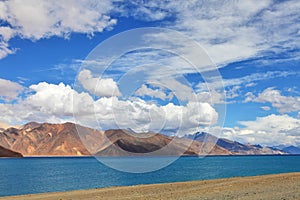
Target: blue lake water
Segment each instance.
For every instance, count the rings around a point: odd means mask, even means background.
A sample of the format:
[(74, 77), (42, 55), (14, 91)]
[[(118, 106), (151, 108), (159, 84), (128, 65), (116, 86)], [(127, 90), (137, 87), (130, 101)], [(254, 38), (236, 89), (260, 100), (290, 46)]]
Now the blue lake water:
[[(117, 171), (102, 164), (96, 159), (92, 157), (72, 158), (28, 158), (16, 159), (12, 158), (6, 159), (0, 159), (0, 196), (17, 195), (24, 194), (50, 192), (107, 187), (143, 184), (161, 183), (196, 180), (224, 178), (227, 177), (246, 176), (281, 173), (290, 172), (300, 172), (300, 156), (217, 156), (215, 157), (206, 157), (200, 159), (196, 157), (182, 157), (172, 164), (162, 169), (152, 172), (139, 174), (135, 174)], [(131, 159), (145, 159), (140, 157), (128, 158), (105, 158), (115, 160), (119, 161)], [(158, 159), (165, 159), (162, 157), (153, 157), (148, 159), (150, 164)]]

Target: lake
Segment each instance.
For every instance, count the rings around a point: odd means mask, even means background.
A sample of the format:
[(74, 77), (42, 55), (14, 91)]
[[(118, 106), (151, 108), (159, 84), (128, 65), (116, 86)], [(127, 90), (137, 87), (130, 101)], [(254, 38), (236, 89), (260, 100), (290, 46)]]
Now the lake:
[[(240, 176), (247, 176), (293, 172), (300, 172), (300, 156), (215, 156), (202, 158), (194, 157), (182, 157), (170, 165), (157, 171), (137, 174), (117, 171), (106, 166), (93, 157), (65, 157), (61, 158), (57, 157), (29, 158), (6, 158), (0, 159), (0, 196), (18, 195), (25, 194), (49, 192), (73, 190), (97, 188), (116, 186), (125, 186), (141, 184), (163, 183), (196, 180), (213, 179)], [(120, 162), (124, 161), (128, 162), (128, 159), (146, 159), (141, 157), (111, 157), (106, 159), (113, 162), (116, 161)], [(164, 159), (164, 157), (148, 157), (149, 164), (157, 162), (158, 159)]]

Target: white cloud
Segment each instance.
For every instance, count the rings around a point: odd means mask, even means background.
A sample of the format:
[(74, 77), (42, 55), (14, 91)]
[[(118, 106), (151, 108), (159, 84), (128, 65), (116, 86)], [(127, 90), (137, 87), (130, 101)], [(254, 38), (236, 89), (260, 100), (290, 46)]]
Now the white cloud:
[(111, 2), (107, 0), (99, 1), (80, 1), (76, 2), (68, 0), (61, 2), (52, 2), (41, 0), (37, 2), (36, 0), (29, 0), (25, 3), (20, 0), (14, 0), (2, 2), (0, 8), (5, 11), (0, 15), (1, 19), (9, 23), (13, 28), (16, 34), (20, 35), (22, 37), (36, 40), (53, 36), (66, 36), (72, 32), (85, 33), (91, 34), (95, 32), (101, 32), (105, 29), (115, 24), (116, 20), (110, 18), (109, 13), (113, 8)]
[(272, 107), (276, 108), (280, 113), (286, 113), (298, 111), (300, 110), (300, 97), (296, 96), (286, 96), (282, 95), (280, 91), (275, 89), (272, 87), (265, 89), (262, 93), (258, 94), (258, 96), (252, 99), (252, 101), (264, 103), (271, 103)]
[[(49, 84), (45, 82), (42, 82), (36, 85), (31, 85), (30, 87), (35, 93), (27, 98), (24, 103), (29, 106), (34, 110), (38, 110), (42, 113), (53, 115), (57, 117), (64, 116), (73, 116), (73, 97), (85, 99), (87, 102), (81, 101), (83, 108), (89, 102), (92, 102), (92, 99), (89, 101), (83, 96), (84, 93), (80, 94), (76, 92), (69, 86), (62, 83), (58, 85), (53, 84)], [(89, 105), (92, 106), (92, 104)]]
[(284, 71), (267, 71), (263, 73), (255, 73), (241, 77), (237, 78), (227, 79), (222, 79), (222, 81), (220, 81), (220, 77), (216, 77), (216, 80), (214, 80), (215, 76), (210, 78), (212, 79), (210, 83), (199, 83), (196, 88), (204, 88), (209, 86), (211, 88), (219, 89), (225, 87), (225, 88), (235, 86), (239, 86), (244, 85), (249, 88), (249, 83), (251, 87), (256, 82), (263, 80), (267, 80), (276, 78), (285, 77), (296, 75), (300, 75), (299, 74), (298, 72)]
[[(120, 9), (123, 16), (132, 16), (137, 19), (139, 20), (152, 21), (162, 20), (163, 19), (169, 15), (168, 11), (161, 8), (158, 8), (158, 2), (152, 1), (143, 1), (140, 0), (136, 1), (127, 1), (124, 6), (123, 4)], [(131, 7), (131, 9), (129, 10), (125, 8), (127, 7)]]
[[(62, 83), (57, 85), (44, 82), (29, 87), (33, 92), (28, 97), (16, 104), (0, 104), (1, 121), (11, 124), (20, 124), (26, 121), (34, 121), (59, 123), (73, 120), (73, 112), (76, 117), (75, 122), (80, 122), (81, 124), (98, 128), (95, 118), (99, 120), (101, 128), (131, 128), (136, 131), (149, 131), (147, 130), (159, 131), (162, 129), (172, 130), (181, 129), (180, 134), (189, 133), (194, 131), (200, 126), (209, 126), (217, 122), (218, 115), (214, 109), (207, 103), (201, 103), (189, 102), (186, 106), (175, 105), (171, 103), (164, 106), (160, 106), (155, 104), (146, 102), (140, 99), (124, 100), (120, 100), (116, 97), (104, 97), (94, 101), (92, 97), (87, 93), (79, 93), (75, 91), (69, 86)], [(254, 121), (244, 121), (238, 122), (245, 127), (223, 128), (217, 127), (204, 129), (218, 136), (253, 144), (274, 145), (280, 144), (291, 145), (300, 145), (300, 120), (286, 115), (275, 115), (273, 114), (265, 117), (259, 117)]]
[(8, 43), (6, 42), (0, 41), (0, 59), (1, 59), (7, 56), (7, 55), (15, 53), (15, 50), (10, 48), (9, 47)]
[(148, 96), (158, 98), (163, 100), (167, 100), (166, 99), (171, 97), (172, 96), (167, 96), (165, 92), (163, 90), (159, 89), (154, 89), (147, 87), (144, 83), (135, 93), (135, 95), (143, 97)]
[(246, 98), (245, 98), (244, 102), (247, 102), (245, 103), (249, 102), (254, 101), (252, 100), (256, 98), (256, 96), (251, 92), (247, 92), (245, 95)]
[(24, 88), (19, 84), (18, 83), (3, 79), (0, 78), (0, 100), (9, 101), (16, 99), (18, 95), (22, 92)]
[(210, 91), (206, 91), (200, 92), (196, 94), (197, 98), (197, 101), (202, 102), (206, 102), (210, 104), (211, 105), (220, 104), (224, 104), (225, 102), (225, 93), (221, 92), (222, 91), (211, 90)]
[[(51, 2), (44, 0), (27, 0), (25, 4), (22, 0), (0, 1), (0, 19), (10, 24), (10, 28), (4, 24), (0, 29), (0, 33), (4, 42), (17, 35), (23, 38), (28, 38), (34, 40), (55, 36), (68, 37), (72, 32), (83, 33), (92, 35), (96, 32), (101, 32), (105, 29), (109, 29), (114, 26), (118, 21), (111, 16), (133, 17), (140, 20), (155, 21), (166, 19), (173, 19), (170, 21), (163, 21), (160, 26), (171, 28), (180, 31), (201, 44), (213, 61), (221, 65), (230, 62), (255, 56), (266, 51), (278, 52), (293, 48), (299, 47), (300, 42), (299, 35), (300, 26), (298, 22), (300, 5), (299, 0), (274, 2), (270, 0), (248, 2), (242, 1), (212, 1), (208, 2), (198, 1), (163, 1), (159, 0), (147, 1), (124, 1), (104, 0), (100, 1), (94, 0)], [(172, 40), (172, 36), (168, 35), (166, 40), (161, 35), (157, 38), (161, 41), (170, 42), (167, 40)], [(2, 57), (13, 52), (8, 49), (2, 52)], [(192, 49), (186, 48), (186, 54), (194, 54)]]
[(293, 145), (300, 146), (300, 120), (286, 115), (276, 115), (272, 114), (264, 117), (258, 117), (253, 121), (244, 121), (238, 122), (245, 127), (242, 128), (238, 127), (231, 128), (225, 127), (218, 127), (206, 128), (206, 131), (215, 134), (220, 137), (227, 138), (232, 140), (236, 140), (244, 143), (259, 144), (269, 146), (273, 146), (282, 144), (287, 145)]
[(257, 85), (256, 83), (252, 82), (249, 83), (244, 86), (247, 87), (253, 87)]
[(15, 34), (13, 29), (9, 27), (3, 27), (5, 26), (1, 27), (0, 28), (0, 36), (1, 36), (3, 41), (7, 41), (11, 38), (12, 38), (14, 34)]
[(148, 103), (140, 99), (135, 99), (135, 101), (123, 101), (113, 97), (111, 98), (101, 98), (96, 103), (96, 116), (102, 126), (107, 127), (130, 128), (138, 132), (151, 130), (152, 131), (159, 132), (162, 130), (166, 131), (167, 130), (175, 131), (179, 129), (180, 133), (195, 129), (201, 126), (208, 126), (216, 123), (218, 116), (217, 112), (207, 103), (189, 103), (185, 106), (175, 105), (171, 102), (164, 106)]
[(272, 109), (268, 106), (263, 106), (260, 108), (266, 111), (270, 111), (268, 110)]
[(232, 99), (239, 96), (239, 91), (241, 87), (238, 85), (236, 85), (232, 87), (228, 89), (227, 88), (226, 96), (227, 98)]
[[(161, 13), (160, 16), (166, 18), (171, 16), (175, 21), (166, 23), (165, 26), (180, 31), (194, 39), (200, 43), (215, 63), (223, 65), (226, 63), (247, 58), (256, 56), (266, 51), (280, 52), (292, 48), (299, 47), (299, 39), (298, 34), (300, 27), (299, 22), (298, 24), (300, 4), (298, 0), (276, 2), (269, 0), (244, 2), (246, 1), (212, 1), (208, 2), (198, 1), (164, 1), (158, 0), (150, 2), (136, 1), (139, 6), (135, 6), (131, 15), (137, 18), (144, 19), (146, 18), (156, 20), (157, 13)], [(147, 12), (143, 11), (146, 6)], [(193, 54), (192, 49), (189, 53)], [(169, 35), (167, 38), (172, 39)], [(162, 43), (165, 38), (161, 39)], [(161, 36), (156, 39), (163, 38)]]
[(119, 90), (117, 83), (111, 78), (101, 78), (101, 79), (93, 77), (91, 71), (85, 69), (81, 71), (80, 72), (78, 76), (78, 80), (86, 90), (88, 90), (91, 94), (95, 94), (97, 96), (103, 96), (107, 97), (112, 96), (121, 96), (121, 92)]
[[(0, 121), (0, 130), (1, 128), (6, 129), (12, 127), (18, 128), (18, 126), (16, 126), (4, 123)], [(1, 133), (1, 129), (0, 131)]]
[[(227, 79), (220, 79), (220, 77), (210, 77), (209, 82), (200, 82), (196, 87), (198, 93), (199, 93), (198, 98), (202, 101), (203, 99), (207, 99), (206, 102), (212, 99), (213, 104), (218, 103), (224, 103), (225, 99), (225, 95), (222, 92), (224, 88), (226, 91), (226, 98), (231, 99), (241, 96), (242, 92), (242, 87), (251, 87), (255, 85), (259, 81), (266, 80), (283, 77), (294, 76), (299, 74), (296, 72), (280, 71), (268, 71), (264, 73), (256, 73), (249, 75), (237, 78)], [(244, 102), (249, 102), (255, 100), (255, 95), (251, 92), (247, 92), (244, 96), (246, 97)], [(206, 92), (199, 92), (200, 91), (207, 90), (208, 87), (211, 91), (210, 93)], [(231, 103), (228, 100), (227, 103)]]
[[(172, 102), (164, 106), (149, 103), (137, 98), (130, 100), (120, 100), (116, 97), (102, 97), (95, 101), (89, 94), (84, 92), (78, 93), (69, 86), (62, 83), (57, 85), (41, 82), (41, 83), (29, 86), (33, 93), (29, 93), (27, 98), (15, 104), (0, 104), (0, 110), (1, 116), (0, 121), (10, 124), (21, 124), (27, 121), (49, 122), (58, 123), (69, 121), (73, 121), (90, 127), (107, 129), (114, 128), (131, 128), (137, 131), (147, 131), (174, 130), (179, 130), (184, 132), (188, 130), (195, 129), (200, 126), (208, 126), (217, 122), (218, 114), (208, 103), (200, 103), (190, 102), (185, 105), (174, 105)], [(96, 118), (101, 125), (99, 128)]]
[(57, 84), (51, 84), (44, 82), (34, 85), (32, 85), (29, 87), (31, 91), (27, 97), (17, 103), (13, 104), (0, 104), (1, 119), (0, 120), (9, 124), (22, 124), (29, 121), (45, 122), (60, 123), (68, 121), (74, 121), (73, 115), (92, 115), (93, 113), (94, 99), (88, 94), (83, 92), (79, 93), (74, 90), (69, 86), (63, 83)]
[(257, 142), (264, 144), (287, 144), (300, 145), (300, 136), (299, 131), (292, 133), (293, 130), (300, 128), (300, 120), (294, 118), (287, 115), (276, 115), (272, 114), (265, 117), (257, 117), (256, 121), (243, 121), (239, 123), (245, 126), (245, 128), (241, 130), (241, 134), (242, 133), (247, 131), (248, 133), (246, 137), (248, 137)]
[[(19, 36), (22, 38), (27, 38), (33, 40), (38, 40), (44, 38), (48, 38), (52, 36), (67, 37), (74, 32), (79, 33), (83, 33), (91, 35), (96, 32), (101, 32), (105, 29), (109, 29), (116, 24), (117, 20), (110, 17), (110, 13), (114, 8), (110, 0), (100, 0), (102, 1), (92, 0), (74, 1), (70, 0), (62, 1), (30, 0), (25, 2), (21, 0), (12, 0), (8, 1), (4, 1), (0, 2), (0, 19), (4, 22), (0, 29), (1, 40), (0, 58), (2, 58), (9, 54), (15, 52), (9, 48), (7, 43), (13, 36)], [(7, 22), (10, 26), (5, 25)]]
[(171, 90), (174, 95), (179, 101), (183, 101), (187, 100), (192, 101), (196, 101), (196, 95), (191, 86), (190, 87), (186, 81), (183, 84), (181, 81), (177, 80), (174, 78), (167, 78), (159, 80), (159, 83), (163, 85), (167, 88)]

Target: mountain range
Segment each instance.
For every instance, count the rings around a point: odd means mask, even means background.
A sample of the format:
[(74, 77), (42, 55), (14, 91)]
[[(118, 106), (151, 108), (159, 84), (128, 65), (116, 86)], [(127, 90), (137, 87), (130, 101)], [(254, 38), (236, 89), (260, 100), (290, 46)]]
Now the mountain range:
[(168, 136), (158, 133), (151, 132), (143, 133), (136, 133), (131, 130), (116, 129), (103, 131), (85, 127), (71, 123), (57, 124), (31, 122), (17, 128), (4, 128), (0, 130), (0, 157), (40, 156), (88, 156), (92, 155), (101, 156), (139, 156), (176, 155), (252, 155), (275, 154), (289, 154), (280, 149), (265, 147), (258, 145), (242, 144), (238, 142), (225, 139), (219, 138), (207, 133), (197, 133), (193, 135), (188, 135), (181, 137)]
[(277, 154), (286, 154), (289, 152), (283, 151), (283, 150), (270, 147), (264, 147), (260, 145), (243, 144), (236, 141), (232, 141), (224, 138), (218, 138), (215, 136), (208, 133), (203, 132), (199, 132), (192, 135), (187, 135), (184, 137), (191, 139), (202, 142), (212, 142), (219, 146), (228, 150), (234, 154), (237, 155), (250, 155)]
[(292, 146), (288, 146), (281, 145), (273, 147), (273, 149), (280, 150), (289, 154), (291, 154), (300, 155), (300, 148), (298, 147)]

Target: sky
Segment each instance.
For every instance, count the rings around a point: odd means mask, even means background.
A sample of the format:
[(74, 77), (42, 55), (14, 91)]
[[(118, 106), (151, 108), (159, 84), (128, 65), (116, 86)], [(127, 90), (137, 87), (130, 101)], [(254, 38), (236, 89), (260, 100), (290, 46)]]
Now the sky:
[(151, 1), (93, 0), (71, 1), (12, 0), (0, 2), (0, 124), (18, 125), (33, 121), (54, 123), (73, 122), (99, 129), (125, 128), (140, 132), (154, 131), (172, 135), (192, 134), (198, 131), (206, 131), (217, 136), (248, 143), (274, 146), (282, 144), (300, 146), (300, 68), (300, 2), (296, 0), (286, 1), (203, 1), (195, 0), (181, 1), (155, 0)]

